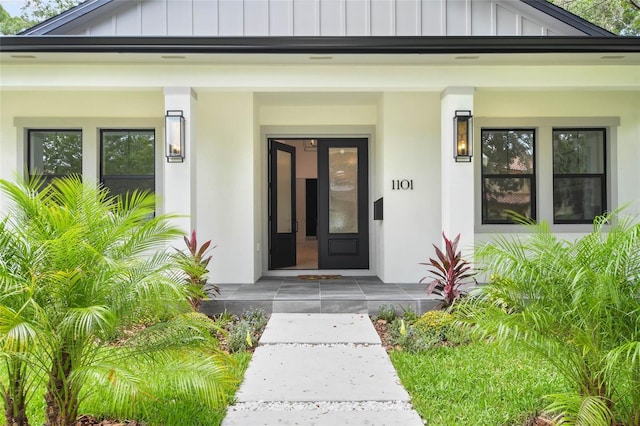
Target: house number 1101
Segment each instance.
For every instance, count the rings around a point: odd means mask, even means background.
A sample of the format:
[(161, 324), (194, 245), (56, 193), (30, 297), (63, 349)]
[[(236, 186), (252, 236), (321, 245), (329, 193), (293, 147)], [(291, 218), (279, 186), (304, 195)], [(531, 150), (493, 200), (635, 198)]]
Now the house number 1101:
[(404, 180), (395, 179), (397, 180), (392, 180), (392, 190), (413, 190), (413, 180), (403, 179)]

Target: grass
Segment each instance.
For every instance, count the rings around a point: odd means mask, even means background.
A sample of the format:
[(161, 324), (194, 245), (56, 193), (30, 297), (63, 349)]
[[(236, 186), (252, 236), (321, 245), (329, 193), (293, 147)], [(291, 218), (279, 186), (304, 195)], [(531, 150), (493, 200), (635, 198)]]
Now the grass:
[[(140, 362), (137, 366), (139, 375), (147, 380), (147, 385), (154, 389), (155, 398), (142, 394), (138, 394), (138, 403), (142, 406), (141, 413), (134, 419), (148, 426), (175, 425), (211, 426), (220, 425), (226, 413), (226, 406), (214, 411), (206, 406), (196, 394), (189, 395), (174, 392), (163, 382), (162, 378), (154, 374), (154, 367), (150, 360)], [(128, 420), (121, 417), (118, 412), (121, 406), (114, 402), (113, 391), (108, 387), (102, 387), (87, 396), (81, 405), (80, 410), (80, 415), (92, 415), (99, 419), (111, 419)], [(247, 352), (241, 352), (230, 355), (233, 361), (232, 377), (237, 381), (237, 385), (227, 393), (227, 401), (232, 402), (235, 394), (250, 360), (251, 354)], [(45, 406), (43, 397), (44, 391), (43, 387), (36, 391), (31, 402), (28, 407), (28, 416), (31, 424), (35, 425), (44, 423)]]
[(528, 418), (541, 412), (546, 404), (543, 395), (565, 391), (568, 386), (554, 370), (537, 356), (524, 348), (515, 347), (507, 351), (492, 342), (474, 342), (467, 345), (453, 347), (441, 346), (419, 353), (395, 351), (389, 354), (403, 384), (411, 396), (414, 407), (429, 425), (523, 425)]

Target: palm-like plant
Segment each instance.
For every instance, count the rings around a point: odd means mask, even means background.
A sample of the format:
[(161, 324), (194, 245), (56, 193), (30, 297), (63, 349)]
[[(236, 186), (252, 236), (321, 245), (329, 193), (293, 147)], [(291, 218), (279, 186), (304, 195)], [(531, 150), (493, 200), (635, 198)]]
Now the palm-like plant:
[[(445, 243), (444, 251), (440, 250), (437, 246), (433, 245), (437, 259), (429, 258), (429, 262), (419, 264), (433, 267), (429, 271), (432, 275), (433, 280), (429, 284), (426, 290), (427, 294), (435, 293), (442, 297), (444, 307), (448, 307), (463, 295), (461, 287), (473, 280), (475, 273), (471, 271), (471, 265), (462, 256), (461, 252), (457, 248), (460, 238), (460, 233), (452, 240), (448, 239), (443, 231), (442, 235)], [(429, 277), (424, 277), (418, 282), (421, 283)]]
[[(204, 291), (204, 287), (207, 283), (208, 265), (213, 257), (207, 253), (211, 245), (211, 240), (206, 241), (199, 247), (197, 239), (196, 230), (192, 230), (191, 238), (183, 237), (187, 250), (187, 254), (177, 249), (176, 257), (177, 263), (186, 275), (187, 293), (187, 299), (193, 310), (197, 311), (203, 299), (206, 295)], [(219, 294), (219, 287), (215, 285), (211, 285), (211, 289), (214, 293)]]
[(494, 275), (489, 285), (481, 289), (479, 296), (466, 303), (461, 310), (478, 329), (500, 338), (505, 342), (523, 342), (544, 355), (574, 386), (573, 394), (551, 395), (550, 412), (559, 412), (558, 422), (573, 424), (607, 425), (617, 421), (630, 425), (640, 425), (640, 223), (619, 213), (597, 218), (592, 233), (572, 244), (558, 240), (546, 224), (529, 225), (533, 235), (525, 241), (515, 238), (501, 237), (477, 250), (478, 258), (483, 261), (487, 272)]
[[(201, 345), (208, 333), (193, 332), (197, 327), (166, 324), (150, 329), (149, 333), (157, 333), (154, 338), (114, 350), (107, 350), (110, 339), (119, 329), (138, 322), (141, 314), (151, 317), (171, 317), (187, 311), (185, 288), (172, 265), (172, 254), (164, 249), (182, 233), (170, 224), (170, 215), (154, 216), (155, 199), (152, 195), (135, 192), (126, 198), (111, 197), (106, 190), (76, 178), (67, 178), (43, 187), (37, 183), (0, 181), (0, 186), (13, 203), (6, 227), (10, 232), (10, 244), (14, 252), (29, 254), (8, 259), (2, 265), (0, 285), (12, 292), (4, 293), (0, 301), (0, 338), (5, 347), (15, 346), (13, 351), (3, 351), (5, 359), (19, 363), (16, 371), (39, 372), (45, 377), (46, 424), (59, 426), (71, 424), (76, 420), (82, 392), (95, 383), (111, 383), (132, 397), (136, 383), (134, 372), (128, 371), (121, 358), (165, 351), (177, 347)], [(227, 378), (214, 349), (210, 370), (201, 374), (213, 380), (195, 387), (207, 386), (218, 403), (223, 394), (220, 390)], [(171, 338), (161, 338), (163, 331), (170, 331)], [(6, 396), (11, 388), (8, 384), (2, 388)], [(11, 378), (17, 374), (7, 367)]]

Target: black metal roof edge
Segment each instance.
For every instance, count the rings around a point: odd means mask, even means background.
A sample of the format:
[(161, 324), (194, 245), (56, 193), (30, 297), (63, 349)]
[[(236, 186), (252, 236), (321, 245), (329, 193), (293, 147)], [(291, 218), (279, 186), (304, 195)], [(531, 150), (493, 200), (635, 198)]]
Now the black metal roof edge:
[(428, 54), (541, 53), (640, 52), (640, 37), (590, 37), (556, 36), (552, 37), (534, 36), (466, 36), (410, 37), (250, 37), (110, 37), (39, 36), (35, 37), (5, 36), (0, 38), (0, 52), (57, 52), (96, 53), (217, 54), (398, 54)]
[(590, 36), (614, 36), (617, 35), (603, 28), (588, 21), (583, 18), (568, 11), (546, 0), (519, 0), (522, 2), (536, 9), (573, 27), (581, 31)]
[(22, 36), (46, 35), (53, 31), (104, 6), (112, 2), (114, 0), (87, 0), (58, 15), (52, 17), (32, 27), (22, 31), (17, 35)]

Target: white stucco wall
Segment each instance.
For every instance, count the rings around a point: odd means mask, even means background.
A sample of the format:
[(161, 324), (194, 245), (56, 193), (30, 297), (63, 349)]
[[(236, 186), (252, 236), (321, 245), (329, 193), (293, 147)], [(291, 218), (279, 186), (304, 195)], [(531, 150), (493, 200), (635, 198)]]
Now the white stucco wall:
[(197, 230), (202, 239), (211, 239), (216, 248), (213, 252), (213, 261), (210, 275), (212, 282), (225, 283), (246, 283), (254, 281), (254, 234), (254, 174), (262, 171), (254, 169), (254, 140), (253, 94), (249, 92), (226, 93), (220, 92), (200, 92), (198, 100), (198, 127), (196, 136), (198, 145), (197, 206)]
[[(436, 92), (425, 93), (384, 93), (382, 101), (383, 114), (381, 113), (383, 170), (384, 219), (382, 224), (383, 230), (384, 252), (381, 259), (385, 282), (416, 282), (426, 275), (425, 268), (418, 263), (427, 261), (433, 250), (431, 244), (440, 244), (441, 220), (440, 199), (441, 195), (440, 180), (440, 94)], [(413, 180), (414, 190), (392, 190), (392, 180), (405, 179)]]

